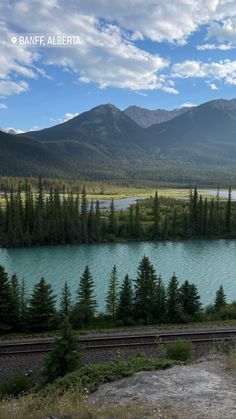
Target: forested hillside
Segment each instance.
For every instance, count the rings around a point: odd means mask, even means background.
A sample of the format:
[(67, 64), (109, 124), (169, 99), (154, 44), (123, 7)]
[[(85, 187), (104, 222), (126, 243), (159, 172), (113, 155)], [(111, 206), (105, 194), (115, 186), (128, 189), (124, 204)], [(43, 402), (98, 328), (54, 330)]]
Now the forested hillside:
[(190, 109), (170, 120), (144, 128), (127, 116), (126, 111), (122, 112), (111, 104), (101, 105), (66, 122), (40, 131), (33, 131), (18, 135), (12, 135), (0, 131), (0, 154), (1, 162), (0, 175), (15, 176), (28, 176), (61, 177), (100, 180), (112, 179), (116, 180), (123, 179), (185, 183), (212, 184), (219, 185), (234, 184), (236, 155), (236, 100), (216, 100)]

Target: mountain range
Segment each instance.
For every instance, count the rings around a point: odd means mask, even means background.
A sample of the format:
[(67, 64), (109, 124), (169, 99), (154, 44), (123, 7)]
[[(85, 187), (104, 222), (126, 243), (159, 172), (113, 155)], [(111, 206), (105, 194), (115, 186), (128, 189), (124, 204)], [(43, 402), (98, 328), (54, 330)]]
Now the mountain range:
[(12, 134), (0, 131), (0, 175), (25, 176), (35, 176), (39, 175), (56, 177), (81, 177), (91, 179), (115, 179), (184, 182), (213, 183), (222, 181), (229, 182), (236, 173), (236, 99), (228, 100), (220, 99), (204, 103), (198, 106), (167, 111), (159, 109), (153, 111), (136, 107), (130, 107), (122, 111), (111, 104), (100, 105), (61, 124), (38, 131), (32, 131), (22, 134)]

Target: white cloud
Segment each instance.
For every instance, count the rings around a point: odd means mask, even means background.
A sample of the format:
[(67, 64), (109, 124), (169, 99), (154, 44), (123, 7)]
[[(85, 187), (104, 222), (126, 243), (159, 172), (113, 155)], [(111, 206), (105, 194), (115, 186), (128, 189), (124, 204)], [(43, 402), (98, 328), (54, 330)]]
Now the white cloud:
[(7, 105), (6, 105), (2, 103), (0, 103), (0, 109), (7, 109), (8, 108)]
[(77, 114), (79, 113), (68, 113), (70, 112), (64, 114), (64, 121), (67, 121), (79, 115)]
[(205, 63), (198, 61), (190, 60), (186, 60), (186, 61), (179, 63), (174, 64), (172, 68), (172, 76), (179, 78), (189, 78), (193, 77), (198, 78), (205, 78), (209, 81), (218, 80), (230, 85), (236, 85), (236, 61), (226, 60), (222, 60), (218, 62), (213, 62)]
[(225, 51), (230, 50), (236, 47), (231, 44), (202, 44), (197, 46), (197, 50), (203, 51), (206, 50), (220, 50)]
[[(35, 62), (40, 59), (40, 63), (46, 65), (57, 65), (77, 74), (79, 83), (87, 83), (94, 82), (98, 84), (100, 88), (112, 87), (127, 88), (135, 91), (160, 89), (172, 94), (178, 91), (172, 86), (170, 87), (166, 81), (159, 78), (159, 71), (168, 67), (169, 61), (157, 55), (149, 53), (135, 46), (130, 39), (130, 34), (126, 29), (122, 29), (113, 23), (101, 23), (94, 13), (87, 14), (83, 3), (77, 4), (73, 1), (69, 2), (64, 0), (58, 1), (54, 0), (49, 3), (45, 0), (30, 2), (26, 0), (13, 1), (10, 8), (5, 2), (0, 4), (0, 14), (10, 26), (20, 26), (25, 33), (53, 34), (64, 33), (77, 34), (80, 38), (80, 45), (66, 48), (40, 48), (40, 57), (34, 48), (24, 49), (20, 51), (22, 58), (13, 59), (18, 46), (9, 48), (6, 40), (4, 51), (12, 65), (7, 68), (3, 68), (5, 79), (13, 71), (26, 77), (36, 77), (38, 72), (35, 68)], [(34, 19), (36, 12), (39, 19)], [(98, 6), (94, 4), (95, 12)], [(28, 59), (28, 65), (25, 64)]]
[(5, 80), (0, 80), (0, 97), (4, 97), (9, 96), (13, 94), (18, 94), (27, 91), (29, 88), (28, 83), (24, 81), (14, 82), (15, 81)]
[(211, 90), (218, 90), (218, 88), (215, 83), (207, 83)]
[(189, 107), (189, 108), (197, 106), (197, 105), (190, 102), (186, 102), (184, 103), (180, 106), (181, 108), (185, 107)]
[[(161, 90), (167, 93), (174, 94), (178, 93), (177, 89), (169, 82), (168, 77), (162, 77), (163, 72), (168, 72), (170, 61), (156, 54), (148, 52), (135, 45), (134, 41), (149, 39), (159, 42), (166, 41), (172, 44), (183, 45), (188, 41), (188, 37), (204, 25), (207, 27), (207, 39), (214, 38), (214, 42), (197, 46), (199, 50), (208, 50), (215, 49), (226, 50), (234, 47), (236, 40), (236, 1), (224, 0), (174, 0), (170, 2), (163, 0), (127, 0), (123, 2), (117, 2), (109, 0), (13, 0), (0, 2), (0, 14), (2, 21), (0, 28), (0, 37), (1, 41), (0, 50), (1, 59), (0, 66), (0, 79), (15, 82), (13, 75), (23, 78), (18, 83), (41, 76), (49, 78), (42, 66), (56, 65), (75, 74), (78, 83), (97, 83), (100, 88), (113, 87), (130, 89), (134, 91)], [(66, 48), (35, 48), (13, 47), (6, 38), (6, 33), (13, 32), (11, 28), (18, 28), (20, 32), (43, 34), (74, 34), (80, 37), (80, 45)], [(229, 79), (229, 75), (221, 80)], [(198, 70), (204, 72), (201, 66)]]
[(221, 20), (227, 17), (236, 16), (236, 6), (235, 1), (221, 0), (174, 0), (170, 1), (162, 0), (155, 1), (151, 0), (127, 0), (124, 2), (112, 2), (109, 0), (77, 0), (78, 8), (84, 13), (97, 17), (101, 16), (111, 22), (115, 19), (122, 28), (131, 31), (131, 39), (150, 39), (154, 41), (167, 41), (171, 43), (176, 42), (180, 44), (184, 44), (189, 36), (201, 26), (217, 20)]
[(233, 18), (230, 18), (226, 19), (221, 22), (212, 22), (210, 23), (207, 31), (207, 35), (206, 39), (209, 39), (214, 38), (218, 40), (218, 42), (227, 42), (231, 43), (236, 44), (236, 18), (232, 19)]
[(7, 127), (9, 128), (0, 128), (0, 132), (1, 131), (12, 134), (18, 134), (23, 133), (25, 132), (20, 129), (18, 129), (11, 127)]

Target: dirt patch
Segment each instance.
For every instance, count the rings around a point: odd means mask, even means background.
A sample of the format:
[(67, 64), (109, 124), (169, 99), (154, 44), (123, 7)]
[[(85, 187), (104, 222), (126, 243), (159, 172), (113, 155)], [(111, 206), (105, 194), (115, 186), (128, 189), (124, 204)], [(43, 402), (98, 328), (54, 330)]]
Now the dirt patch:
[(175, 410), (177, 418), (200, 419), (206, 418), (211, 419), (230, 419), (236, 417), (236, 370), (225, 371), (224, 359), (218, 357), (216, 358), (208, 357), (208, 359), (201, 360), (193, 364), (184, 366), (176, 366), (167, 370), (137, 373), (132, 377), (101, 386), (97, 392), (91, 395), (91, 399), (101, 404), (113, 403), (122, 405), (140, 404), (163, 408), (169, 406)]

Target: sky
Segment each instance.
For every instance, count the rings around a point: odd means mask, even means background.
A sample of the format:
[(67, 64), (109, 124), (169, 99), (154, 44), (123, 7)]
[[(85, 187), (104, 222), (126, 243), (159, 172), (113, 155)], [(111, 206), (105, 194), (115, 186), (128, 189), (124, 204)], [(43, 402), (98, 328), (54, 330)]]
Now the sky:
[(131, 105), (135, 105), (151, 109), (161, 108), (170, 109), (198, 104), (219, 98), (229, 99), (236, 97), (236, 0), (124, 0), (11, 0), (0, 0), (0, 126), (6, 129), (13, 128), (18, 132), (39, 129), (60, 123), (101, 103), (112, 103), (122, 110)]

